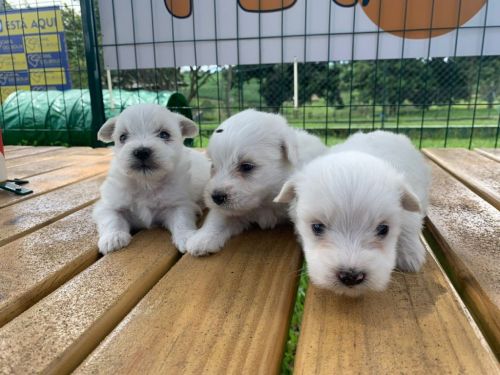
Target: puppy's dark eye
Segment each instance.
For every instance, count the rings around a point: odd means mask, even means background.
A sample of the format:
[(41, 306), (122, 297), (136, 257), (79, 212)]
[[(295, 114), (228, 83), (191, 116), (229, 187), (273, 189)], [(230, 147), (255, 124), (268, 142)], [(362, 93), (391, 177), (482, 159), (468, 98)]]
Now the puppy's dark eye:
[(316, 236), (320, 236), (324, 233), (325, 229), (325, 228), (324, 224), (319, 223), (315, 223), (311, 225), (311, 228), (313, 232)]
[(158, 137), (162, 138), (162, 139), (166, 140), (170, 139), (170, 135), (169, 133), (165, 131), (161, 131), (158, 135)]
[(255, 168), (255, 165), (245, 162), (247, 163), (241, 163), (238, 168), (238, 169), (240, 172), (247, 173), (251, 171)]
[(119, 136), (121, 137), (119, 139), (121, 143), (125, 143), (126, 139), (127, 141), (128, 136), (129, 135), (125, 133)]
[(379, 224), (376, 229), (377, 236), (381, 238), (383, 238), (388, 234), (389, 230), (389, 226), (385, 224)]

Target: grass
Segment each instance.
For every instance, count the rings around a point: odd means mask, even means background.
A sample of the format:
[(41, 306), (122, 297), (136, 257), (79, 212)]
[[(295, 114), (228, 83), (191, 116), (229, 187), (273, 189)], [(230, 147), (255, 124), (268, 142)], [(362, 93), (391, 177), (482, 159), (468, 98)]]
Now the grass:
[[(440, 148), (445, 147), (445, 138), (423, 138), (420, 145), (420, 137), (413, 137), (412, 140), (413, 144), (417, 147), (426, 148)], [(495, 148), (495, 138), (490, 137), (484, 138), (474, 137), (471, 148)], [(447, 137), (446, 147), (465, 148), (469, 148), (470, 138)], [(206, 148), (208, 145), (209, 136), (205, 135), (199, 135), (194, 141), (193, 147)], [(330, 136), (321, 136), (323, 140), (329, 147), (342, 142), (346, 139), (345, 138)]]
[(296, 352), (304, 308), (305, 298), (308, 285), (308, 279), (305, 264), (301, 272), (293, 313), (289, 328), (289, 332), (284, 355), (281, 366), (281, 375), (289, 375), (293, 374), (294, 361)]

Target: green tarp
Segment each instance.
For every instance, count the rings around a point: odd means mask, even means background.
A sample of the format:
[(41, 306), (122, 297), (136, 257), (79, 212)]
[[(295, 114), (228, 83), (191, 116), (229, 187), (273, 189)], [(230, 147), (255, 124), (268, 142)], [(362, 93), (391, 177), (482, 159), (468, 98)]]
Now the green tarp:
[[(90, 145), (93, 135), (91, 131), (92, 118), (89, 89), (60, 91), (53, 90), (45, 91), (20, 91), (12, 93), (4, 102), (0, 111), (0, 120), (4, 135), (4, 144), (17, 144), (21, 143), (41, 145)], [(113, 90), (113, 104), (111, 101), (109, 91), (103, 89), (103, 96), (106, 118), (115, 116), (128, 106), (140, 103), (156, 103), (191, 117), (191, 111), (184, 96), (178, 93), (163, 91), (157, 93), (143, 90), (133, 91)]]

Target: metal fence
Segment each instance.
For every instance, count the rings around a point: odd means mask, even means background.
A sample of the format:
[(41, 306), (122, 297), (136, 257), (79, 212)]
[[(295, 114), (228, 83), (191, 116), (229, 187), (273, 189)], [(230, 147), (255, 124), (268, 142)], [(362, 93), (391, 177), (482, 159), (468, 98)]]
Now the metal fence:
[[(200, 126), (200, 135), (194, 142), (195, 146), (205, 146), (213, 129), (225, 119), (243, 109), (250, 107), (283, 114), (291, 125), (305, 129), (322, 137), (327, 144), (335, 144), (358, 130), (386, 129), (408, 134), (419, 147), (497, 147), (500, 127), (500, 57), (482, 55), (471, 57), (452, 56), (436, 58), (427, 57), (416, 59), (378, 59), (358, 61), (352, 59), (322, 62), (301, 62), (297, 63), (298, 103), (294, 103), (294, 64), (283, 61), (274, 64), (234, 65), (220, 65), (198, 66), (196, 58), (188, 65), (163, 68), (159, 64), (147, 69), (106, 69), (102, 52), (105, 47), (125, 45), (117, 39), (110, 43), (102, 43), (97, 1), (51, 0), (0, 0), (0, 16), (7, 20), (11, 11), (30, 8), (38, 15), (45, 7), (60, 8), (62, 23), (56, 21), (54, 33), (63, 33), (66, 52), (59, 50), (60, 75), (62, 80), (53, 85), (54, 68), (45, 66), (50, 59), (44, 56), (44, 31), (28, 35), (23, 27), (22, 37), (37, 37), (42, 66), (38, 67), (39, 84), (32, 88), (34, 73), (28, 69), (28, 85), (25, 76), (16, 72), (15, 45), (11, 42), (0, 46), (0, 85), (2, 74), (10, 80), (10, 90), (3, 87), (0, 96), (3, 107), (0, 116), (5, 141), (9, 143), (95, 145), (95, 133), (105, 118), (117, 114), (127, 106), (139, 102), (155, 102), (166, 105), (170, 92), (179, 92), (187, 98), (195, 120)], [(127, 46), (133, 49), (136, 63), (141, 54), (141, 41), (135, 41)], [(121, 6), (126, 0), (109, 0), (113, 7)], [(7, 28), (7, 38), (13, 37), (15, 29)], [(225, 42), (215, 34), (215, 44)], [(185, 109), (185, 105), (174, 104), (177, 110)], [(236, 38), (236, 48), (240, 48), (241, 38)], [(67, 67), (61, 63), (66, 57)], [(144, 0), (150, 4), (156, 0)]]

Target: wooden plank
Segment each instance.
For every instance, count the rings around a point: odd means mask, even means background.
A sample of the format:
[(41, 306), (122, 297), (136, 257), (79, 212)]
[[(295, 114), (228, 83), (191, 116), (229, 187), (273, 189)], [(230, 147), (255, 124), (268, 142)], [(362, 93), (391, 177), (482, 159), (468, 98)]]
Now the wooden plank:
[(48, 147), (43, 146), (45, 147), (37, 147), (21, 149), (18, 149), (5, 154), (5, 156), (6, 160), (10, 160), (24, 157), (34, 155), (49, 153), (59, 150), (63, 149), (63, 147), (47, 146)]
[(430, 205), (428, 211), (427, 226), (439, 245), (441, 251), (438, 255), (439, 260), (449, 275), (452, 282), (466, 304), (478, 321), (479, 325), (492, 346), (495, 353), (500, 357), (500, 227), (500, 217), (497, 210), (472, 192), (434, 163), (430, 163), (432, 169), (433, 181), (430, 193)]
[(394, 273), (389, 289), (383, 292), (368, 294), (359, 298), (342, 297), (311, 285), (307, 292), (303, 318), (295, 363), (294, 374), (341, 374), (345, 373), (360, 374), (439, 374), (500, 374), (498, 364), (471, 321), (434, 259), (429, 256), (422, 272), (415, 274)]
[(454, 176), (495, 207), (500, 210), (500, 165), (496, 162), (471, 151), (463, 149), (424, 149), (423, 153), (428, 157)]
[(16, 178), (25, 179), (42, 174), (43, 174), (74, 165), (80, 166), (82, 163), (87, 164), (90, 162), (95, 162), (101, 160), (105, 160), (110, 161), (110, 156), (92, 155), (86, 155), (86, 156), (70, 154), (63, 154), (57, 156), (31, 162), (7, 168), (7, 175), (11, 178)]
[(289, 319), (293, 304), (301, 260), (301, 255), (291, 228), (281, 227), (271, 231), (251, 230), (230, 240), (223, 251), (210, 257), (194, 258), (188, 255), (184, 256), (101, 344), (75, 372), (80, 374), (95, 373), (123, 374), (152, 373), (181, 374), (263, 373), (268, 374), (278, 373), (286, 339)]
[[(0, 329), (0, 373), (50, 373), (55, 374), (68, 373), (82, 361), (167, 271), (179, 257), (177, 250), (171, 245), (170, 237), (166, 231), (158, 229), (139, 233), (135, 236), (127, 249), (107, 255), (22, 314)], [(168, 316), (162, 316), (161, 320), (168, 320)]]
[(111, 155), (110, 149), (102, 148), (98, 149), (94, 149), (86, 147), (73, 147), (69, 148), (65, 148), (59, 149), (49, 153), (45, 153), (14, 159), (9, 160), (6, 162), (7, 168), (10, 168), (33, 163), (45, 160), (60, 160), (69, 155), (78, 155), (86, 157), (93, 156), (100, 156)]
[(500, 162), (500, 148), (490, 148), (488, 149), (485, 148), (481, 149), (475, 149), (475, 151), (483, 155), (484, 156), (489, 157), (489, 158), (498, 162)]
[(0, 246), (17, 239), (25, 235), (62, 218), (95, 202), (99, 196), (99, 188), (105, 178), (104, 174), (96, 177), (82, 181), (22, 202), (0, 209)]
[(73, 276), (92, 264), (98, 257), (97, 241), (98, 237), (96, 227), (91, 217), (92, 207), (87, 207), (39, 230), (29, 234), (0, 248), (1, 259), (0, 266), (0, 327), (50, 293)]
[(13, 151), (19, 149), (33, 148), (33, 146), (14, 145), (5, 145), (4, 148), (5, 151)]
[(103, 173), (107, 171), (109, 166), (109, 160), (101, 158), (93, 161), (66, 167), (44, 174), (35, 176), (29, 179), (30, 182), (24, 186), (33, 190), (32, 194), (24, 196), (18, 196), (8, 192), (0, 191), (0, 209), (23, 201), (30, 200), (36, 197), (68, 185)]

